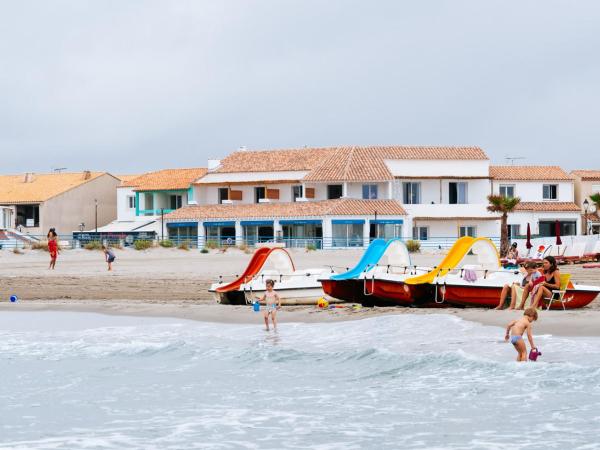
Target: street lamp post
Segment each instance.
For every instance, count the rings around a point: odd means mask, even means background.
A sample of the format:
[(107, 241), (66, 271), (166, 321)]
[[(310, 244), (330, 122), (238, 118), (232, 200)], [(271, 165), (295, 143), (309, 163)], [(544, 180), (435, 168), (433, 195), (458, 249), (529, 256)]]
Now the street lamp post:
[(94, 200), (95, 204), (95, 231), (97, 234), (98, 230), (98, 203), (97, 199)]
[(588, 233), (588, 216), (589, 202), (587, 198), (586, 198), (583, 203), (584, 209), (584, 217), (585, 221), (584, 222), (585, 226), (584, 231), (585, 229), (585, 234), (587, 237)]

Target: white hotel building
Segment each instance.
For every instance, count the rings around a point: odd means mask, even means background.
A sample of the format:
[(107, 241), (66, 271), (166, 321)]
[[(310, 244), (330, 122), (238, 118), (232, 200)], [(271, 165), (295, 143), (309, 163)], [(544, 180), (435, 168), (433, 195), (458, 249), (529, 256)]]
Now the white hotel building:
[(198, 239), (200, 246), (210, 240), (222, 243), (252, 243), (276, 239), (292, 246), (340, 247), (363, 246), (375, 237), (417, 239), (425, 246), (447, 246), (463, 235), (498, 237), (500, 233), (500, 217), (487, 211), (487, 196), (493, 192), (522, 197), (518, 211), (508, 216), (512, 235), (524, 234), (528, 222), (534, 235), (553, 235), (555, 221), (560, 220), (564, 234), (575, 234), (580, 224), (579, 208), (574, 204), (573, 180), (561, 168), (533, 166), (491, 166), (488, 156), (479, 147), (444, 147), (374, 146), (355, 147), (311, 148), (263, 151), (236, 151), (222, 160), (209, 160), (208, 172), (191, 183), (189, 194), (197, 205), (184, 205), (165, 216), (169, 237)]

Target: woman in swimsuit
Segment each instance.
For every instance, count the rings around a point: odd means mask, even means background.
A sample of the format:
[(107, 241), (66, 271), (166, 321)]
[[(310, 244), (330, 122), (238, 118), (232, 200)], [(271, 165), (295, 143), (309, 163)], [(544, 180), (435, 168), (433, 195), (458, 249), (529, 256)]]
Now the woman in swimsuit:
[(536, 285), (532, 293), (532, 302), (531, 307), (535, 309), (542, 300), (542, 298), (551, 298), (553, 295), (552, 290), (560, 290), (560, 272), (557, 266), (556, 259), (552, 256), (546, 256), (543, 261), (543, 273), (544, 281), (538, 285)]
[(275, 281), (269, 278), (266, 282), (266, 292), (260, 300), (260, 302), (264, 302), (266, 306), (264, 314), (264, 318), (266, 329), (269, 332), (269, 316), (270, 314), (273, 325), (273, 329), (276, 330), (276, 314), (277, 310), (281, 308), (281, 300), (278, 294), (273, 290)]

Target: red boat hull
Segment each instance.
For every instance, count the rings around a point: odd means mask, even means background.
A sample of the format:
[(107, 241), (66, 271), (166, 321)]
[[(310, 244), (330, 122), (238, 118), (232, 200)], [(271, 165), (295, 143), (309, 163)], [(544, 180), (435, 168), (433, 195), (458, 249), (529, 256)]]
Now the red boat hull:
[[(438, 298), (442, 299), (446, 302), (452, 305), (474, 307), (496, 307), (499, 301), (502, 288), (498, 287), (466, 286), (456, 285), (440, 285), (438, 288)], [(598, 295), (598, 291), (591, 291), (568, 289), (564, 297), (566, 301), (564, 305), (566, 309), (576, 309), (585, 307), (593, 301)], [(563, 309), (561, 302), (554, 302), (549, 309)]]
[(331, 297), (349, 302), (362, 303), (366, 301), (372, 300), (369, 296), (365, 296), (364, 293), (363, 281), (354, 279), (344, 280), (338, 280), (325, 279), (320, 280), (324, 292)]
[(401, 281), (396, 281), (376, 279), (372, 282), (368, 280), (366, 286), (367, 292), (380, 299), (388, 303), (404, 306), (426, 306), (431, 307), (433, 306), (442, 307), (447, 305), (436, 304), (433, 300), (435, 293), (433, 286), (427, 284), (409, 285)]

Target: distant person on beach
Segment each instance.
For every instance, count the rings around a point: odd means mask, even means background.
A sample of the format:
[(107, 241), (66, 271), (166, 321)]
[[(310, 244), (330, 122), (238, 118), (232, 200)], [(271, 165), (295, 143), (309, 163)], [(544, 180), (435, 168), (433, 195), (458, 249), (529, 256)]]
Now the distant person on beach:
[(543, 299), (549, 299), (553, 297), (552, 290), (560, 290), (560, 272), (557, 266), (556, 259), (552, 256), (546, 256), (543, 261), (543, 281), (534, 287), (531, 295), (532, 299), (532, 308), (536, 309)]
[(50, 260), (49, 269), (55, 270), (55, 268), (58, 252), (59, 254), (58, 243), (58, 236), (56, 232), (55, 233), (55, 228), (50, 228), (47, 235), (48, 249), (50, 256)]
[(108, 271), (112, 271), (112, 264), (114, 261), (116, 257), (111, 249), (104, 245), (102, 245), (102, 249), (104, 253), (106, 262), (107, 262), (108, 266)]
[(269, 331), (269, 316), (270, 314), (273, 325), (273, 329), (276, 330), (277, 326), (276, 317), (277, 310), (281, 308), (281, 299), (279, 295), (274, 290), (275, 281), (269, 278), (266, 282), (266, 291), (260, 301), (265, 303), (264, 321), (265, 321), (266, 330)]
[(518, 354), (517, 358), (517, 362), (527, 361), (527, 349), (522, 335), (527, 331), (527, 336), (531, 349), (536, 348), (533, 341), (532, 330), (532, 322), (536, 321), (538, 317), (536, 309), (533, 308), (529, 308), (524, 311), (523, 317), (517, 320), (513, 320), (507, 325), (505, 337), (505, 341), (510, 341), (515, 348)]
[(511, 295), (511, 301), (508, 309), (510, 310), (515, 309), (517, 299), (520, 299), (520, 301), (518, 309), (522, 309), (533, 288), (535, 280), (542, 276), (537, 270), (537, 266), (535, 262), (529, 261), (524, 266), (525, 274), (520, 283), (514, 283), (511, 285), (505, 284), (502, 290), (499, 303), (495, 309), (500, 310), (504, 308), (504, 305), (509, 292)]

